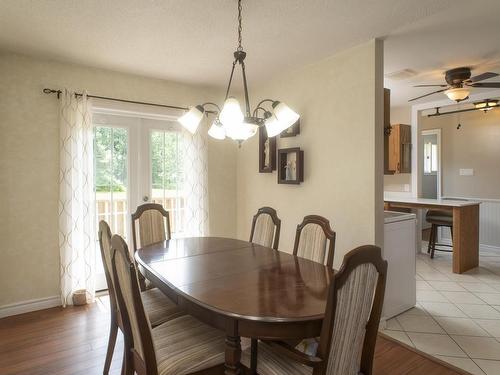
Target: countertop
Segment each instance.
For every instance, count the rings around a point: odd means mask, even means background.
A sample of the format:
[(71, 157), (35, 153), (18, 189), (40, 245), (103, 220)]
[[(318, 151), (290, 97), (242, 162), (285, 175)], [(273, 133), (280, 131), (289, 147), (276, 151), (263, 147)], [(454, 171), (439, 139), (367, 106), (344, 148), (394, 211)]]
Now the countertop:
[(396, 198), (384, 199), (385, 202), (394, 203), (403, 203), (419, 205), (426, 206), (459, 207), (470, 206), (474, 205), (478, 205), (482, 202), (467, 200), (462, 200), (440, 199), (430, 199), (422, 198), (404, 197)]

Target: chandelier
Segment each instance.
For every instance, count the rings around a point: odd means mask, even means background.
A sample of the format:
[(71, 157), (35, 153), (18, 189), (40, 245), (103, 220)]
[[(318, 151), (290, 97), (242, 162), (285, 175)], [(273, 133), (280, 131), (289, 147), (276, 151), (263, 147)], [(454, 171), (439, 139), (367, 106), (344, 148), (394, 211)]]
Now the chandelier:
[[(255, 135), (259, 127), (265, 126), (268, 137), (274, 137), (297, 122), (300, 116), (284, 103), (277, 100), (269, 99), (261, 100), (253, 110), (250, 109), (248, 88), (244, 62), (246, 54), (242, 46), (242, 9), (241, 0), (238, 0), (238, 46), (234, 54), (234, 58), (222, 110), (217, 104), (210, 102), (190, 107), (186, 113), (177, 120), (190, 132), (195, 134), (204, 115), (213, 114), (215, 118), (208, 132), (211, 137), (222, 140), (228, 137), (234, 140), (241, 142)], [(244, 91), (245, 113), (243, 113), (239, 102), (235, 97), (229, 96), (235, 68), (237, 64), (241, 67)]]

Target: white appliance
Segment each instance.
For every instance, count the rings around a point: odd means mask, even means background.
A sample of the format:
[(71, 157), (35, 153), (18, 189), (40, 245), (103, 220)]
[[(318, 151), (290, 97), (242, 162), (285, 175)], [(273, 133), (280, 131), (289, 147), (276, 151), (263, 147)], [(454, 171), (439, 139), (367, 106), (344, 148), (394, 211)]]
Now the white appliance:
[(388, 270), (384, 303), (382, 315), (382, 320), (386, 320), (407, 310), (415, 306), (416, 300), (416, 215), (411, 213), (403, 213), (399, 212), (385, 211), (384, 216), (384, 242), (383, 257), (388, 263)]

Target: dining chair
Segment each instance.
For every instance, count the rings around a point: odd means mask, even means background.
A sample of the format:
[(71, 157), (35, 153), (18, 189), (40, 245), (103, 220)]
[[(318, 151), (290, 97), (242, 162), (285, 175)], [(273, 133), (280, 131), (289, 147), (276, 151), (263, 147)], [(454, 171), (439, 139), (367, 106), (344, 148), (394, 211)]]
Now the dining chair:
[(332, 229), (328, 220), (322, 216), (316, 215), (309, 215), (304, 217), (302, 223), (297, 226), (293, 254), (297, 256), (321, 263), (332, 267), (333, 265), (335, 246), (336, 234)]
[[(99, 223), (99, 231), (98, 236), (103, 267), (108, 288), (110, 304), (111, 321), (107, 352), (105, 362), (103, 374), (108, 374), (113, 354), (117, 336), (118, 329), (124, 332), (122, 320), (119, 311), (117, 299), (115, 291), (112, 263), (111, 239), (112, 237), (110, 228), (106, 221), (102, 220)], [(183, 314), (182, 310), (178, 308), (176, 304), (167, 297), (159, 290), (159, 289), (155, 288), (141, 292), (141, 298), (150, 321), (153, 327), (154, 327), (168, 320)]]
[[(315, 354), (307, 354), (282, 341), (264, 341), (259, 344), (257, 368), (258, 373), (264, 375), (287, 374), (368, 375), (372, 374), (373, 358), (384, 297), (387, 269), (387, 262), (382, 259), (380, 248), (370, 245), (355, 248), (345, 256), (341, 268), (334, 276), (329, 287), (327, 303), (317, 350)], [(250, 367), (251, 359), (251, 353), (248, 349), (243, 352), (241, 361), (245, 366)]]
[(208, 373), (222, 373), (225, 359), (225, 333), (209, 326), (188, 315), (184, 315), (170, 320), (156, 327), (152, 327), (144, 306), (137, 277), (137, 270), (124, 239), (117, 235), (113, 235), (111, 242), (113, 252), (112, 265), (118, 303), (124, 328), (125, 354), (125, 374), (154, 375)]
[(270, 207), (263, 207), (258, 209), (257, 213), (253, 216), (250, 238), (249, 242), (255, 243), (263, 246), (270, 247), (278, 251), (278, 247), (280, 235), (281, 220), (278, 218), (276, 210)]
[[(133, 245), (134, 247), (134, 253), (139, 248), (170, 239), (171, 237), (170, 217), (169, 212), (165, 210), (161, 204), (155, 203), (146, 203), (137, 207), (137, 210), (131, 216)], [(151, 283), (145, 277), (139, 270), (139, 281), (141, 286), (141, 290), (145, 290), (152, 287)]]

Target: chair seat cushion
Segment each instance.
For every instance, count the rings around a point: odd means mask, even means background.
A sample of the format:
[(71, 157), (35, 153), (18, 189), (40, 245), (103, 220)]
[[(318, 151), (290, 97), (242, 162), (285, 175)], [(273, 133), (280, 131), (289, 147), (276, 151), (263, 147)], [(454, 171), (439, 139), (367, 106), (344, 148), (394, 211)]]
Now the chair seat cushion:
[(153, 328), (152, 332), (158, 367), (158, 374), (161, 375), (171, 374), (180, 375), (188, 374), (223, 364), (225, 360), (225, 336), (224, 332), (211, 327), (188, 315), (185, 315), (166, 322), (157, 327)]
[[(259, 341), (257, 359), (257, 372), (261, 375), (281, 375), (285, 374), (304, 375), (311, 375), (313, 370), (312, 367), (307, 366), (293, 360), (282, 355), (276, 354), (269, 346), (262, 342)], [(251, 354), (250, 349), (247, 349), (242, 352), (241, 363), (250, 369), (250, 364)]]
[(442, 223), (446, 225), (449, 224), (451, 225), (453, 222), (453, 216), (452, 212), (439, 210), (428, 210), (426, 214), (426, 220), (431, 223), (433, 223), (433, 222), (437, 224)]
[(171, 300), (166, 296), (157, 288), (149, 289), (141, 293), (141, 296), (145, 310), (148, 315), (151, 325), (154, 327), (173, 318), (183, 315), (183, 311)]

